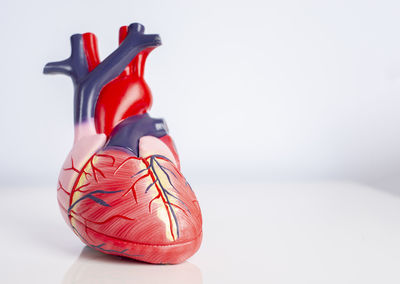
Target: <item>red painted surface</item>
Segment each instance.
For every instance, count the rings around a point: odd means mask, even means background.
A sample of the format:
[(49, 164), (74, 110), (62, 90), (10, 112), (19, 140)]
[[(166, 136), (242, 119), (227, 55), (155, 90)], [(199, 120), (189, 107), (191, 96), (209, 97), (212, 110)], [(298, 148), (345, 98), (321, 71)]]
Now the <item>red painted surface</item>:
[[(95, 118), (96, 129), (98, 133), (104, 133), (108, 136), (116, 125), (124, 119), (133, 115), (142, 114), (146, 112), (151, 108), (152, 102), (152, 96), (151, 91), (143, 77), (144, 73), (144, 68), (147, 56), (155, 48), (148, 48), (138, 54), (120, 75), (108, 84), (102, 89), (96, 105)], [(119, 39), (120, 43), (125, 39), (127, 32), (127, 26), (120, 27)]]
[[(195, 253), (200, 246), (202, 235), (202, 221), (200, 209), (196, 198), (188, 183), (177, 168), (168, 159), (152, 156), (144, 158), (138, 158), (117, 150), (107, 150), (99, 152), (90, 158), (79, 171), (78, 176), (70, 192), (64, 189), (60, 182), (58, 187), (59, 201), (64, 217), (71, 225), (76, 234), (87, 244), (93, 248), (106, 253), (130, 257), (139, 260), (154, 263), (180, 263)], [(64, 195), (69, 198), (68, 208), (64, 203)], [(76, 171), (75, 167), (71, 165), (66, 171)]]
[(89, 71), (90, 73), (100, 62), (100, 61), (98, 53), (97, 40), (96, 36), (92, 33), (85, 33), (81, 36), (83, 37), (83, 42), (85, 53), (86, 58), (88, 63)]

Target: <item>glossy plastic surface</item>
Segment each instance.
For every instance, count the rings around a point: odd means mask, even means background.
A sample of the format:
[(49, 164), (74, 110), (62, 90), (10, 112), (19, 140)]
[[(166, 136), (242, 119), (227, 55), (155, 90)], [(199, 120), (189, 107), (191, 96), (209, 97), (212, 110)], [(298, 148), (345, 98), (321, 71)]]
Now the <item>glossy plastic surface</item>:
[(150, 51), (161, 43), (159, 35), (144, 35), (144, 27), (139, 24), (134, 24), (120, 28), (120, 46), (103, 61), (99, 60), (96, 37), (92, 33), (78, 34), (71, 36), (72, 55), (66, 60), (45, 65), (44, 73), (62, 73), (71, 77), (75, 85), (74, 104), (75, 138), (73, 147), (63, 165), (58, 182), (57, 195), (62, 214), (65, 220), (80, 239), (89, 246), (101, 252), (128, 257), (151, 263), (180, 263), (198, 251), (202, 237), (202, 219), (199, 204), (192, 189), (180, 171), (180, 161), (172, 139), (164, 120), (151, 118), (147, 113), (152, 103), (152, 96), (149, 88), (143, 78), (145, 61)]
[[(146, 113), (150, 108), (152, 103), (152, 95), (150, 89), (144, 79), (144, 69), (146, 58), (153, 48), (149, 47), (138, 53), (121, 74), (102, 89), (97, 103), (95, 115), (96, 129), (100, 132), (109, 135), (115, 126), (124, 119), (130, 116)], [(128, 33), (128, 26), (124, 26), (120, 28), (119, 39), (120, 45), (124, 40)]]

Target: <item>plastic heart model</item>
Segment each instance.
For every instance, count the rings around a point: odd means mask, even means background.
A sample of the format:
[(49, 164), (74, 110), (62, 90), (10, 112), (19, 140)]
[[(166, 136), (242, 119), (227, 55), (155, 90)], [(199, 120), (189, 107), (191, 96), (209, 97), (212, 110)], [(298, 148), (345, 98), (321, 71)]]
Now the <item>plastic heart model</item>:
[(72, 78), (75, 87), (74, 106), (75, 137), (73, 147), (64, 164), (59, 177), (57, 195), (63, 217), (80, 239), (89, 246), (104, 253), (123, 256), (151, 263), (180, 263), (195, 253), (199, 248), (202, 237), (202, 219), (199, 204), (189, 184), (181, 173), (179, 157), (163, 120), (151, 118), (147, 113), (152, 103), (152, 95), (143, 77), (145, 61), (150, 51), (161, 44), (159, 36), (146, 34), (141, 24), (132, 24), (120, 28), (120, 46), (104, 60), (100, 62), (97, 50), (97, 39), (92, 33), (76, 34), (71, 37), (71, 55), (67, 60), (49, 63), (44, 68), (44, 74), (57, 73), (66, 74)]

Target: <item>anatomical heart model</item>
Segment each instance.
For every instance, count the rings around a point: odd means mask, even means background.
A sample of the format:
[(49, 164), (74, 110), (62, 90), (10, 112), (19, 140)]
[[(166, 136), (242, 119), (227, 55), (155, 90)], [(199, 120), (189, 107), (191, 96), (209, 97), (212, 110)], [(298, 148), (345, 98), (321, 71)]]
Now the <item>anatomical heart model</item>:
[(65, 161), (59, 177), (57, 193), (58, 201), (63, 217), (80, 239), (89, 246), (104, 253), (123, 256), (151, 263), (181, 263), (198, 250), (202, 237), (202, 220), (200, 208), (194, 193), (180, 170), (180, 161), (164, 120), (151, 118), (147, 112), (152, 104), (151, 92), (143, 77), (145, 61), (149, 53), (161, 43), (159, 35), (144, 34), (144, 27), (139, 24), (120, 27), (119, 40), (121, 45), (101, 63), (97, 51), (97, 43), (95, 35), (90, 33), (76, 34), (71, 37), (71, 57), (63, 61), (48, 63), (44, 69), (44, 74), (59, 73), (71, 76), (75, 87), (74, 100), (74, 112), (75, 134), (73, 147)]

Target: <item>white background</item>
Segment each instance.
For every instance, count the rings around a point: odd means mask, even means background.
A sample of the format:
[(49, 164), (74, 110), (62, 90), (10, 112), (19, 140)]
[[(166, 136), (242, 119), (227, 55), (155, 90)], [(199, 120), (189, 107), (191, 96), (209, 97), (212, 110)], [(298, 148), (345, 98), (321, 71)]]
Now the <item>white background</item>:
[(399, 18), (400, 1), (121, 1), (2, 1), (0, 12), (1, 56), (0, 83), (0, 131), (2, 135), (0, 151), (0, 180), (3, 185), (54, 185), (61, 165), (72, 144), (73, 116), (72, 110), (73, 88), (69, 78), (62, 76), (45, 76), (41, 74), (44, 63), (67, 58), (70, 52), (69, 37), (74, 33), (93, 32), (97, 35), (102, 59), (117, 46), (118, 28), (132, 22), (140, 22), (146, 26), (147, 32), (160, 34), (164, 43), (149, 56), (145, 76), (153, 92), (154, 102), (151, 115), (166, 118), (181, 155), (184, 172), (192, 183), (238, 181), (342, 179), (373, 183), (385, 180), (396, 180), (400, 173), (400, 55)]
[[(400, 238), (400, 1), (339, 0), (331, 1), (144, 1), (19, 1), (3, 0), (0, 4), (0, 134), (0, 214), (2, 218), (0, 238), (0, 274), (6, 283), (246, 283), (399, 283)], [(58, 172), (73, 142), (73, 88), (69, 78), (62, 76), (43, 76), (44, 63), (68, 58), (70, 51), (69, 36), (75, 33), (94, 32), (98, 37), (100, 51), (103, 59), (117, 47), (118, 27), (140, 21), (150, 33), (160, 33), (164, 45), (152, 52), (147, 61), (146, 78), (155, 98), (151, 115), (166, 119), (180, 154), (184, 173), (194, 189), (202, 207), (204, 239), (200, 251), (183, 264), (174, 266), (153, 266), (100, 254), (84, 246), (61, 219), (55, 197)]]

